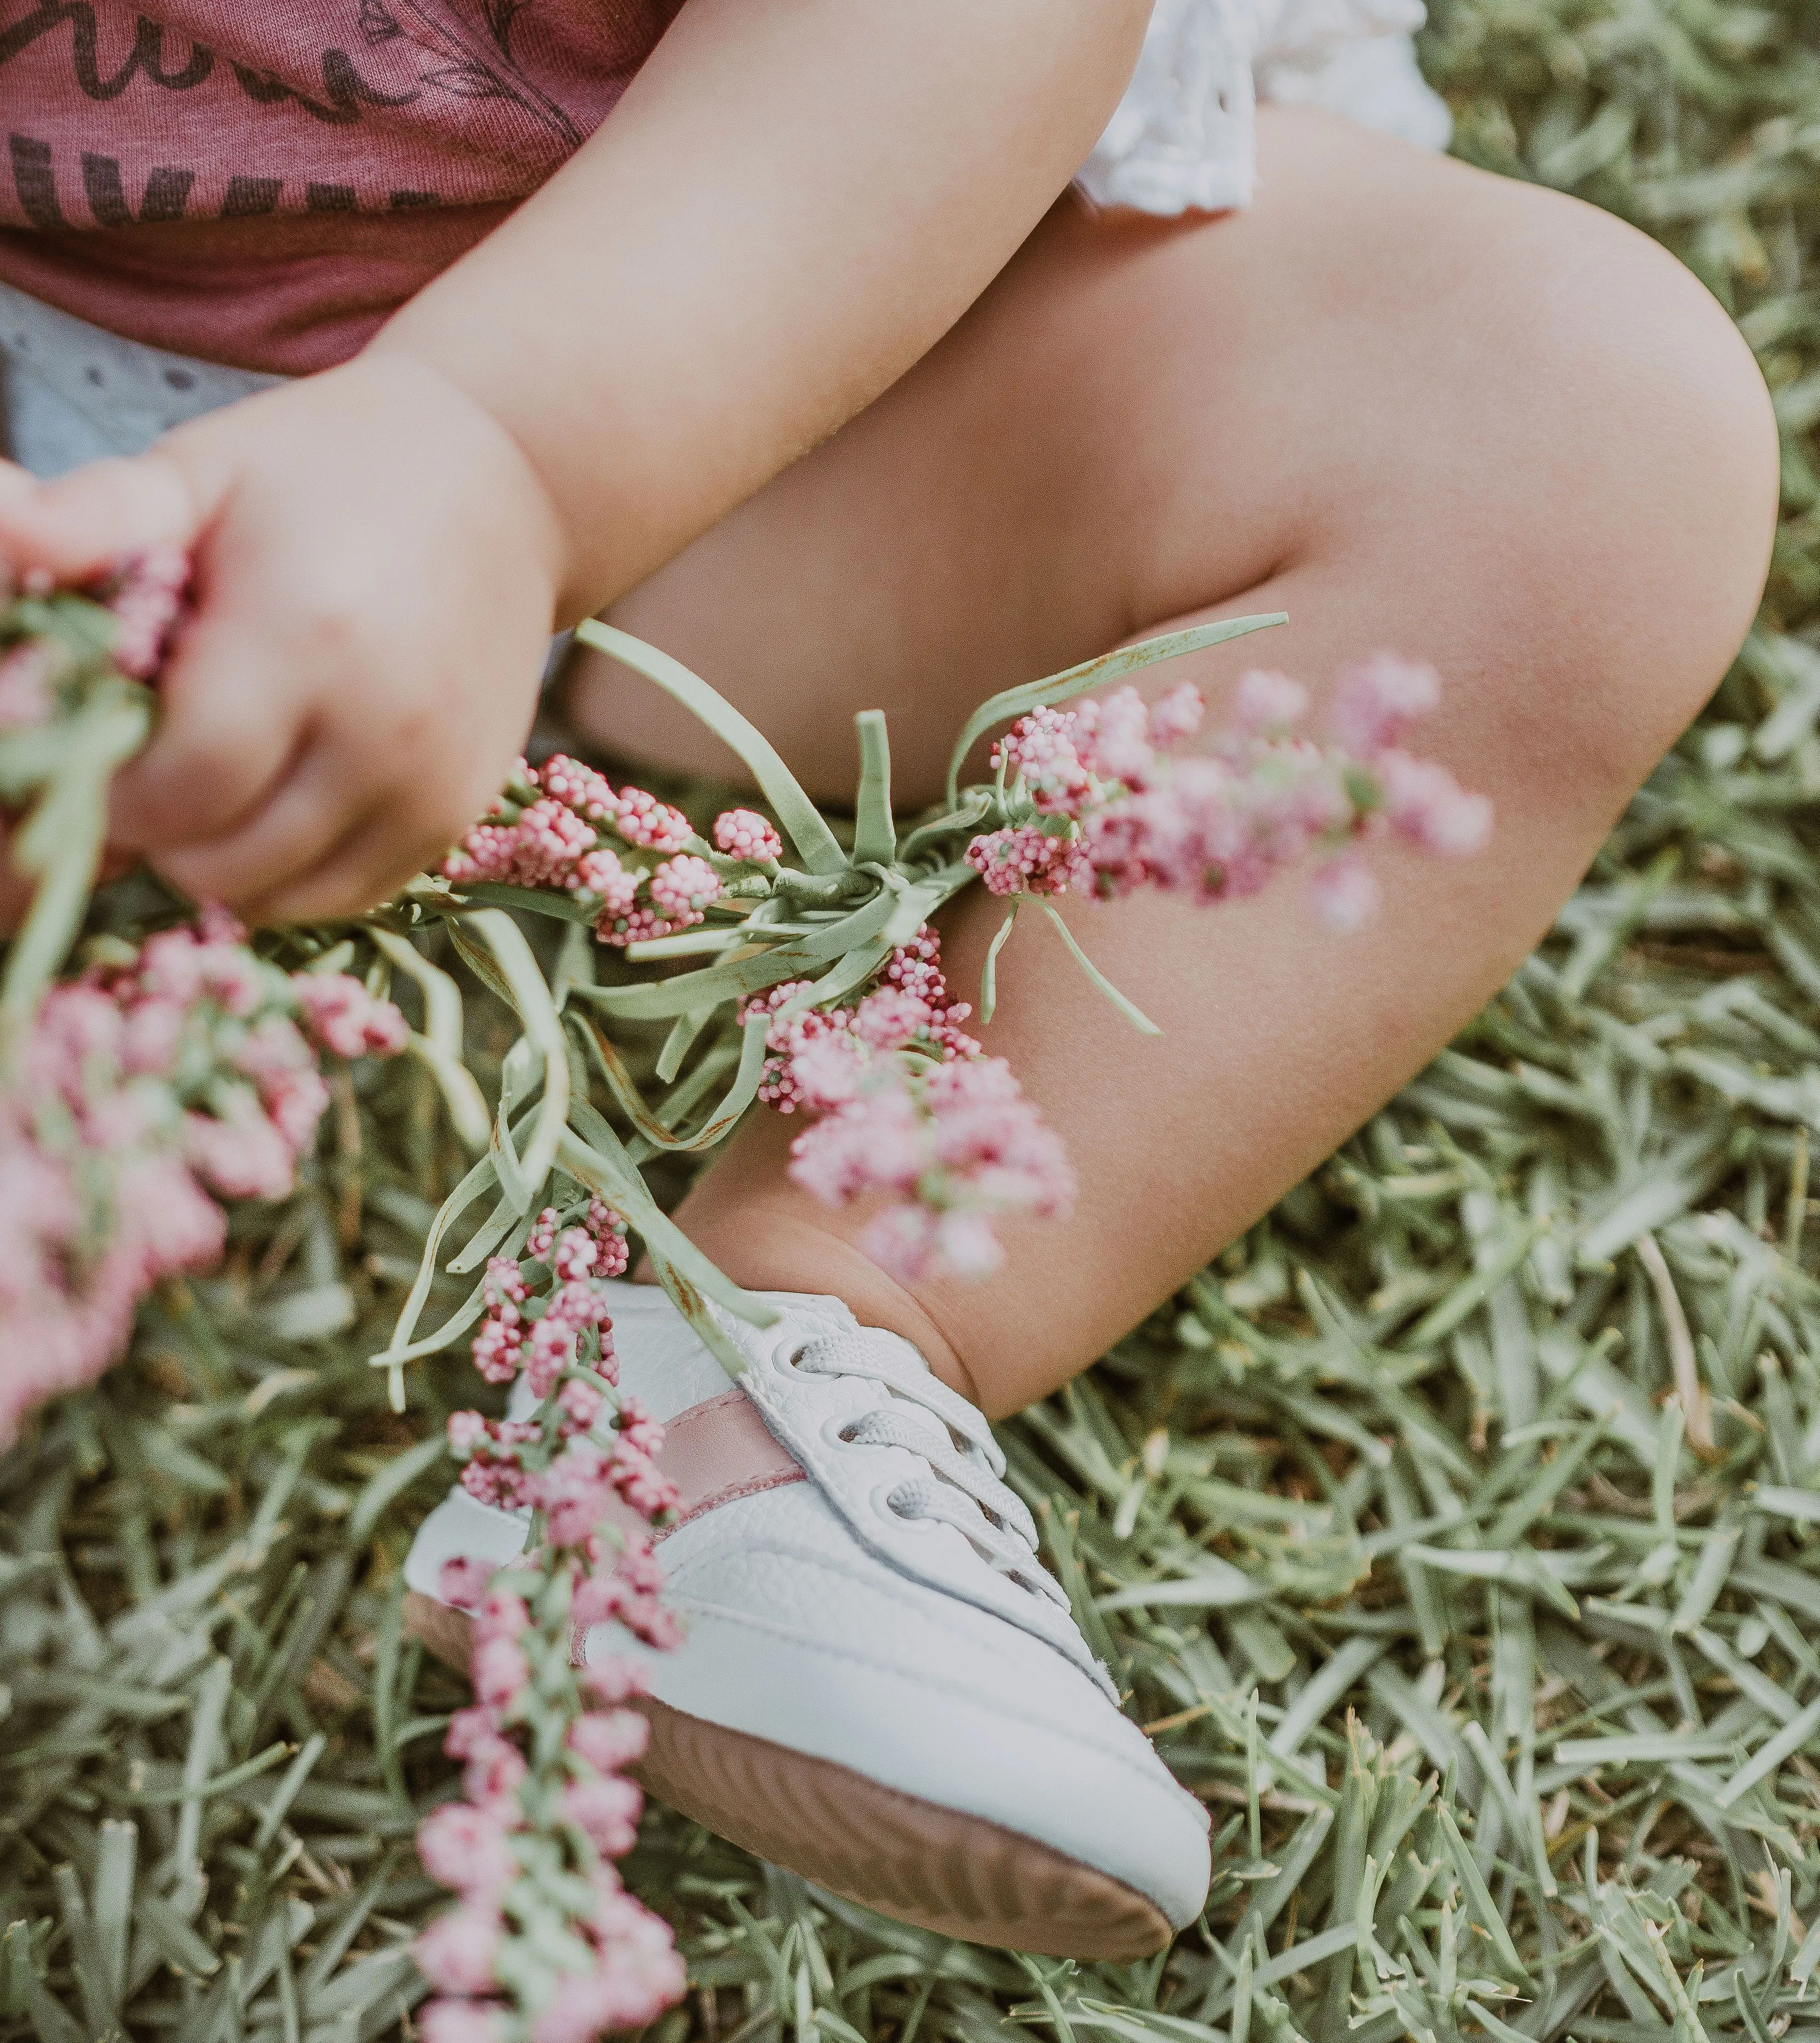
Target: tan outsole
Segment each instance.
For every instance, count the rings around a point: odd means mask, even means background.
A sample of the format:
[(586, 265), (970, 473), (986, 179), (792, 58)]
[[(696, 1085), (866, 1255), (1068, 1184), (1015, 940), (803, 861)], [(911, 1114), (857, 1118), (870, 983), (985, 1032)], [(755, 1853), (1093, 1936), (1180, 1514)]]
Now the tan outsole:
[[(883, 1786), (850, 1769), (648, 1701), (641, 1705), (652, 1725), (651, 1746), (636, 1775), (655, 1797), (718, 1834), (836, 1893), (902, 1921), (967, 1941), (1039, 1954), (1126, 1962), (1160, 1950), (1172, 1934), (1167, 1920), (1151, 1902), (1121, 1884), (1034, 1840)], [(406, 1598), (405, 1621), (442, 1659), (466, 1671), (468, 1622), (463, 1614), (415, 1594)]]

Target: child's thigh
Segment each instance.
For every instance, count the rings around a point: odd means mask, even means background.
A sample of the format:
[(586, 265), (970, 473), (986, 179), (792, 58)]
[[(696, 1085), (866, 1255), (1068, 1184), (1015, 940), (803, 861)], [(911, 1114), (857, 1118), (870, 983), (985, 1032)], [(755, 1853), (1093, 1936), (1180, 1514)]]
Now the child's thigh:
[[(1728, 320), (1693, 278), (1640, 234), (1571, 199), (1486, 175), (1321, 116), (1275, 114), (1261, 121), (1259, 197), (1245, 214), (1174, 222), (1086, 213), (1064, 199), (963, 321), (912, 373), (616, 606), (614, 621), (666, 646), (741, 703), (821, 794), (851, 783), (853, 712), (875, 706), (891, 711), (900, 795), (914, 802), (933, 791), (954, 726), (983, 694), (1087, 657), (1166, 619), (1319, 581), (1325, 604), (1356, 615), (1357, 647), (1325, 631), (1310, 657), (1392, 642), (1459, 670), (1497, 664), (1535, 689), (1611, 668), (1618, 645), (1642, 673), (1651, 647), (1707, 631), (1722, 667), (1754, 600), (1774, 496), (1774, 442), (1760, 380)], [(592, 664), (571, 698), (580, 723), (625, 755), (681, 765), (722, 764), (692, 721), (606, 663)], [(1710, 585), (1711, 627), (1692, 611)]]

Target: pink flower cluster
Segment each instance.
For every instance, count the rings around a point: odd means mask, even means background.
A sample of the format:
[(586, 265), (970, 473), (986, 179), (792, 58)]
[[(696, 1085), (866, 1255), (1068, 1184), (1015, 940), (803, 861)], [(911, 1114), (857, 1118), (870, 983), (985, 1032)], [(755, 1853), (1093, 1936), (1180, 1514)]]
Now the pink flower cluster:
[(180, 549), (163, 545), (125, 561), (102, 599), (114, 619), (115, 634), (110, 656), (121, 671), (136, 680), (151, 681), (161, 667), (171, 634), (183, 611), (191, 575), (190, 559)]
[[(219, 1198), (282, 1198), (293, 1189), (298, 1160), (311, 1146), (329, 1096), (305, 1030), (346, 1054), (396, 1046), (404, 1037), (403, 1019), (351, 979), (292, 979), (255, 957), (231, 917), (207, 910), (197, 922), (152, 937), (130, 966), (96, 971), (48, 991), (19, 1055), (13, 1084), (0, 1096), (0, 1439), (10, 1436), (25, 1409), (98, 1375), (125, 1343), (138, 1301), (163, 1276), (208, 1267), (220, 1253), (226, 1232)], [(316, 1015), (333, 1008), (333, 1029), (318, 1029)]]
[[(471, 1410), (450, 1415), (448, 1435), (469, 1494), (496, 1508), (542, 1510), (551, 1543), (582, 1551), (592, 1564), (603, 1561), (598, 1530), (606, 1520), (653, 1520), (676, 1506), (676, 1489), (657, 1466), (664, 1430), (632, 1398), (617, 1395), (618, 1370), (603, 1281), (621, 1275), (627, 1265), (624, 1221), (596, 1198), (576, 1223), (565, 1225), (556, 1208), (546, 1209), (533, 1224), (521, 1255), (492, 1258), (483, 1283), (486, 1313), (471, 1350), (477, 1368), (489, 1382), (512, 1382), (523, 1372), (542, 1409), (532, 1419), (493, 1420)], [(636, 1540), (622, 1551), (618, 1562), (585, 1580), (576, 1589), (577, 1620), (596, 1623), (612, 1615), (651, 1643), (669, 1643), (670, 1620), (655, 1600), (657, 1580), (645, 1581)]]
[(713, 832), (715, 846), (726, 856), (750, 862), (776, 862), (782, 858), (784, 848), (780, 836), (765, 818), (751, 811), (736, 809), (722, 812), (716, 819)]
[(876, 1194), (886, 1202), (861, 1238), (867, 1254), (907, 1282), (941, 1269), (969, 1276), (990, 1273), (1003, 1257), (993, 1223), (1001, 1217), (1065, 1213), (1074, 1199), (1074, 1178), (1059, 1140), (1044, 1123), (1002, 1060), (988, 1057), (960, 1025), (971, 1009), (952, 1000), (940, 964), (938, 937), (926, 928), (891, 958), (877, 988), (852, 1008), (785, 1012), (803, 985), (780, 986), (745, 1004), (741, 1014), (772, 1013), (761, 1097), (785, 1113), (800, 1111), (814, 1120), (791, 1144), (791, 1177), (826, 1203), (841, 1206)]
[(393, 1055), (404, 1048), (410, 1033), (401, 1012), (389, 1001), (375, 999), (358, 979), (342, 973), (294, 975), (290, 986), (310, 1034), (326, 1050), (350, 1060), (364, 1055)]
[(56, 707), (56, 684), (64, 662), (52, 643), (38, 638), (18, 641), (0, 656), (0, 731), (38, 726), (49, 720)]
[(994, 749), (994, 767), (1028, 803), (1028, 819), (975, 838), (965, 856), (994, 894), (1055, 895), (1072, 891), (1113, 898), (1148, 884), (1213, 902), (1248, 896), (1310, 852), (1323, 854), (1310, 889), (1317, 912), (1338, 928), (1356, 929), (1376, 910), (1379, 891), (1360, 847), (1381, 826), (1437, 856), (1466, 856), (1482, 849), (1492, 826), (1489, 801), (1461, 788), (1443, 767), (1402, 749), (1412, 726), (1439, 703), (1440, 683), (1431, 669), (1383, 654), (1346, 669), (1335, 684), (1330, 744), (1323, 747), (1294, 733), (1308, 705), (1300, 685), (1278, 674), (1254, 671), (1239, 684), (1232, 723), (1209, 750), (1181, 757), (1173, 750), (1198, 730), (1204, 709), (1199, 692), (1186, 684), (1148, 707), (1131, 688), (1066, 711), (1043, 707), (1019, 721)]
[[(687, 849), (696, 841), (685, 815), (642, 790), (629, 786), (615, 791), (602, 773), (560, 753), (537, 769), (519, 761), (509, 794), (488, 818), (473, 826), (443, 862), (442, 875), (457, 885), (479, 881), (569, 892), (595, 910), (594, 926), (601, 941), (619, 947), (679, 932), (701, 922), (723, 891), (721, 875), (707, 859)], [(764, 818), (748, 810), (722, 813), (714, 826), (715, 845), (726, 857), (748, 861), (776, 861), (783, 853), (782, 841)], [(621, 853), (629, 848), (668, 854), (653, 867), (626, 861)], [(603, 831), (618, 837), (619, 849), (603, 841)]]
[[(642, 1688), (634, 1670), (622, 1662), (589, 1672), (596, 1707), (588, 1708), (569, 1667), (567, 1627), (539, 1624), (524, 1596), (503, 1584), (485, 1586), (487, 1570), (454, 1561), (445, 1571), (443, 1593), (470, 1610), (473, 1704), (452, 1718), (444, 1750), (463, 1761), (463, 1800), (443, 1804), (420, 1826), (417, 1846), (426, 1871), (458, 1896), (458, 1905), (428, 1926), (415, 1945), (417, 1965), (440, 1996), (419, 2018), (432, 2043), (501, 2038), (500, 1976), (532, 1972), (543, 1991), (529, 2026), (532, 2043), (587, 2043), (603, 2032), (642, 2026), (680, 1997), (685, 1980), (669, 1926), (628, 1894), (611, 1863), (635, 1842), (642, 1794), (622, 1770), (642, 1757), (649, 1736), (646, 1718), (623, 1705)], [(524, 1751), (513, 1734), (536, 1707), (531, 1691), (553, 1685), (552, 1677), (577, 1692), (564, 1738), (535, 1781)], [(535, 1824), (525, 1807), (527, 1784), (535, 1785), (578, 1865), (562, 1870), (560, 1898), (547, 1892), (548, 1823)], [(552, 1976), (542, 1929), (554, 1917), (564, 1944), (583, 1964)], [(523, 1937), (540, 1961), (532, 1967), (500, 1964), (504, 1946)], [(542, 1600), (551, 1587), (548, 1576), (524, 1585)]]
[(806, 980), (786, 983), (741, 1003), (741, 1023), (756, 1014), (769, 1013), (778, 1017), (766, 1033), (767, 1052), (757, 1098), (782, 1113), (828, 1111), (853, 1096), (854, 1077), (869, 1052), (912, 1051), (937, 1062), (981, 1056), (981, 1045), (960, 1027), (971, 1015), (971, 1006), (952, 1000), (940, 964), (939, 937), (925, 926), (909, 944), (895, 950), (881, 972), (878, 987), (855, 1007), (783, 1013), (808, 987)]
[(658, 1600), (662, 1584), (648, 1522), (676, 1505), (676, 1490), (656, 1466), (663, 1432), (632, 1400), (616, 1396), (617, 1370), (600, 1280), (625, 1268), (624, 1224), (597, 1199), (569, 1225), (554, 1207), (538, 1216), (519, 1256), (494, 1258), (486, 1276), (487, 1317), (473, 1349), (483, 1374), (497, 1382), (526, 1372), (542, 1403), (535, 1417), (515, 1423), (456, 1413), (449, 1433), (469, 1492), (500, 1506), (542, 1511), (545, 1542), (537, 1553), (503, 1572), (473, 1559), (447, 1562), (440, 1586), (446, 1600), (471, 1612), (473, 1706), (452, 1719), (445, 1750), (464, 1761), (464, 1801), (433, 1811), (418, 1834), (425, 1869), (459, 1898), (418, 1940), (417, 1963), (439, 1996), (420, 2015), (427, 2043), (504, 2043), (508, 2033), (527, 2033), (531, 2043), (588, 2043), (602, 2032), (643, 2026), (681, 1995), (685, 1978), (667, 1926), (626, 1892), (611, 1863), (634, 1842), (642, 1797), (623, 1771), (644, 1754), (646, 1720), (623, 1704), (643, 1690), (639, 1670), (622, 1658), (577, 1667), (574, 1642), (609, 1620), (660, 1650), (677, 1643), (676, 1623)]
[(546, 1267), (557, 1282), (533, 1317), (523, 1260), (504, 1255), (490, 1259), (483, 1289), (487, 1313), (472, 1349), (475, 1366), (489, 1382), (508, 1382), (527, 1370), (536, 1396), (545, 1398), (577, 1357), (582, 1337), (592, 1331), (598, 1358), (594, 1365), (612, 1382), (613, 1354), (604, 1298), (593, 1280), (620, 1277), (629, 1262), (623, 1223), (596, 1198), (580, 1225), (560, 1229), (556, 1209), (546, 1209), (533, 1225), (523, 1254), (531, 1266)]
[[(113, 616), (114, 631), (111, 658), (119, 671), (138, 680), (151, 680), (162, 663), (170, 635), (181, 615), (190, 579), (189, 560), (176, 548), (157, 547), (130, 558), (90, 594)], [(0, 653), (0, 730), (36, 726), (49, 720), (57, 707), (56, 684), (71, 664), (71, 654), (51, 638), (28, 635)], [(52, 593), (48, 577), (28, 578), (28, 592), (39, 596)]]

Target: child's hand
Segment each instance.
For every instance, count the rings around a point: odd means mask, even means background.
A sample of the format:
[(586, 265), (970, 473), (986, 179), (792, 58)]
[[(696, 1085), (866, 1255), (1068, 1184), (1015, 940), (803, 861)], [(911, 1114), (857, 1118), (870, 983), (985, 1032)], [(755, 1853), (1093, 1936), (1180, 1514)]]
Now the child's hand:
[(563, 570), (557, 521), (535, 472), (509, 435), (478, 402), (429, 369), (397, 357), (362, 361), (251, 399), (183, 427), (137, 460), (102, 462), (42, 485), (0, 463), (0, 559), (79, 581), (149, 545), (171, 542), (193, 556), (196, 604), (159, 686), (164, 711), (152, 745), (118, 777), (112, 836), (192, 898), (224, 900), (260, 920), (308, 920), (356, 911), (383, 898), (438, 856), (496, 795), (529, 729)]

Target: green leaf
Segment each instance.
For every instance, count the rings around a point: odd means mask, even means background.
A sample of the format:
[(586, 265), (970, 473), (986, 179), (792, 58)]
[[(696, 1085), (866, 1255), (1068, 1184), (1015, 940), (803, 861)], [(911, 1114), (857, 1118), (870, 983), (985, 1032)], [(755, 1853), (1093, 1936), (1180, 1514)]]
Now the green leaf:
[(979, 1018), (982, 1026), (990, 1025), (996, 1009), (996, 960), (1010, 935), (1016, 918), (1019, 897), (1011, 897), (1003, 920), (990, 943), (982, 970)]
[(849, 861), (818, 810), (774, 749), (751, 723), (708, 684), (670, 656), (620, 630), (591, 618), (577, 627), (577, 638), (652, 680), (692, 711), (745, 764), (810, 873), (830, 874), (841, 871)]
[[(566, 1131), (559, 1148), (559, 1162), (577, 1181), (607, 1201), (642, 1236), (655, 1263), (660, 1257), (692, 1291), (705, 1294), (749, 1324), (762, 1328), (776, 1323), (777, 1310), (751, 1296), (725, 1277), (654, 1203), (611, 1129), (590, 1109), (578, 1106), (576, 1125), (588, 1135)], [(715, 1350), (725, 1366), (727, 1359), (723, 1343)]]
[(358, 1499), (348, 1521), (347, 1535), (351, 1545), (364, 1546), (391, 1503), (427, 1471), (444, 1459), (448, 1451), (445, 1437), (435, 1433), (396, 1456), (370, 1478)]
[(1774, 1773), (1786, 1760), (1801, 1750), (1820, 1732), (1820, 1697), (1805, 1707), (1799, 1715), (1767, 1740), (1714, 1796), (1714, 1801), (1719, 1808), (1730, 1808), (1751, 1788)]
[[(402, 1364), (422, 1355), (437, 1351), (454, 1333), (433, 1337), (429, 1343), (413, 1343), (412, 1337), (437, 1274), (442, 1241), (447, 1228), (496, 1180), (496, 1167), (491, 1156), (478, 1159), (440, 1205), (427, 1236), (416, 1278), (400, 1311), (387, 1348), (368, 1358), (371, 1366), (388, 1368), (393, 1372), (392, 1400), (394, 1409), (403, 1409)], [(473, 1310), (465, 1325), (479, 1315), (478, 1291), (469, 1302)]]
[(0, 1029), (11, 1034), (24, 1026), (79, 932), (99, 866), (105, 834), (108, 790), (116, 769), (142, 746), (151, 728), (149, 696), (123, 684), (98, 696), (63, 729), (55, 776), (13, 841), (12, 857), (16, 869), (38, 881), (24, 925), (11, 941), (0, 986)]
[(1011, 722), (1038, 707), (1054, 705), (1153, 665), (1289, 621), (1287, 613), (1278, 612), (1224, 620), (1164, 634), (1114, 650), (1040, 680), (994, 694), (968, 718), (954, 747), (948, 775), (945, 800), (950, 811), (959, 806), (959, 775), (975, 743), (995, 725)]
[(478, 933), (492, 953), (531, 1046), (543, 1061), (543, 1096), (521, 1167), (524, 1189), (519, 1210), (527, 1212), (539, 1194), (555, 1158), (566, 1122), (570, 1098), (567, 1038), (550, 989), (525, 937), (508, 914), (499, 910), (482, 910), (467, 918), (466, 928)]
[(899, 915), (902, 897), (883, 887), (868, 900), (811, 936), (765, 946), (751, 956), (664, 979), (634, 986), (576, 990), (592, 1005), (616, 1018), (640, 1021), (668, 1020), (707, 1006), (718, 1006), (793, 979), (806, 977), (872, 941)]
[(861, 712), (856, 718), (861, 759), (861, 773), (856, 799), (856, 822), (852, 863), (890, 865), (896, 853), (896, 833), (892, 807), (889, 742), (884, 713), (876, 710)]
[(1094, 985), (1143, 1035), (1161, 1036), (1163, 1031), (1105, 977), (1087, 956), (1069, 927), (1052, 903), (1044, 899), (1038, 904), (1058, 930), (1074, 959)]
[(573, 1018), (573, 1024), (592, 1052), (616, 1103), (653, 1151), (684, 1153), (712, 1148), (730, 1134), (756, 1098), (765, 1059), (765, 1038), (774, 1018), (768, 1014), (753, 1014), (743, 1026), (740, 1059), (734, 1079), (722, 1101), (692, 1133), (681, 1134), (666, 1126), (649, 1110), (637, 1084), (606, 1035), (584, 1018)]

